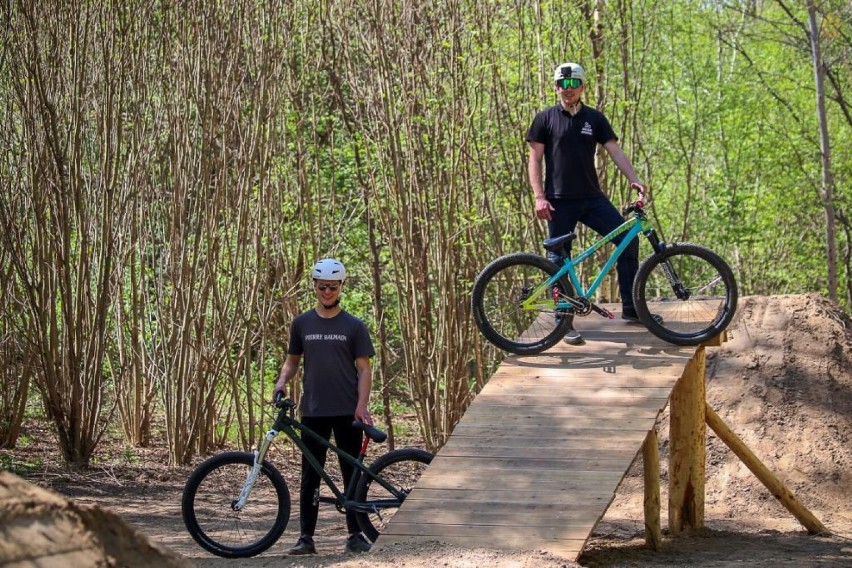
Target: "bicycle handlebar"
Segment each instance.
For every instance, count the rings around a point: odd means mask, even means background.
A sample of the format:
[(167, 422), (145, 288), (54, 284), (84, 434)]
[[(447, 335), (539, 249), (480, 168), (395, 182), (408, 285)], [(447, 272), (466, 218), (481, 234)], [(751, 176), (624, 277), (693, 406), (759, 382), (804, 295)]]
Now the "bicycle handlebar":
[[(353, 420), (353, 426), (364, 431), (367, 436), (374, 441), (379, 443), (384, 442), (387, 438), (387, 434), (377, 428), (368, 425), (358, 420)], [(274, 405), (280, 409), (294, 410), (297, 405), (290, 399), (285, 397), (282, 391), (275, 392), (274, 401)]]
[(285, 397), (284, 393), (281, 391), (276, 391), (274, 399), (274, 405), (278, 408), (295, 409), (297, 404), (290, 399)]

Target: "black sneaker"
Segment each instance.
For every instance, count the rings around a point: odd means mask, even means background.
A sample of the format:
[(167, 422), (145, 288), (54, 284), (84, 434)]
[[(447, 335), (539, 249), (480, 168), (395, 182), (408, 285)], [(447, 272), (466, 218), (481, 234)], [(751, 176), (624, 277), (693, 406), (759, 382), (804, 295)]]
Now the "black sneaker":
[(570, 345), (582, 345), (585, 343), (584, 339), (581, 334), (577, 331), (571, 327), (566, 333), (563, 338), (563, 342)]
[[(622, 319), (628, 322), (635, 323), (642, 323), (639, 318), (634, 308), (625, 308), (622, 313)], [(656, 323), (661, 324), (663, 323), (663, 317), (657, 314), (650, 314)]]
[(362, 553), (369, 552), (372, 545), (362, 533), (358, 533), (348, 537), (345, 547), (345, 552), (352, 553)]
[(302, 535), (294, 546), (288, 550), (288, 555), (301, 555), (316, 554), (316, 549), (312, 537), (306, 535)]

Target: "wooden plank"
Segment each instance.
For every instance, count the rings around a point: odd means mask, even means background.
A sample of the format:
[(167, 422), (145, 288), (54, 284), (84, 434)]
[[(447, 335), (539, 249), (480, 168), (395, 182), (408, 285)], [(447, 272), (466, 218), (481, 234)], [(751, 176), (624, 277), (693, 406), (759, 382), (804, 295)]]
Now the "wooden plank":
[(546, 432), (534, 438), (527, 436), (519, 436), (513, 431), (507, 434), (495, 435), (482, 434), (474, 436), (459, 434), (455, 434), (447, 444), (441, 449), (441, 454), (448, 448), (470, 447), (477, 448), (488, 446), (496, 448), (529, 448), (539, 452), (544, 451), (549, 452), (576, 449), (589, 449), (605, 451), (612, 449), (635, 449), (635, 442), (644, 440), (646, 432), (636, 431), (621, 432), (617, 435), (613, 435), (613, 431), (575, 430), (563, 431), (556, 430)]
[(544, 499), (550, 499), (558, 503), (563, 503), (572, 506), (607, 503), (613, 498), (614, 492), (600, 488), (590, 489), (582, 492), (578, 490), (560, 495), (546, 489), (538, 491), (532, 490), (519, 490), (511, 492), (502, 492), (498, 494), (489, 490), (469, 490), (417, 489), (411, 492), (405, 501), (429, 501), (438, 505), (454, 502), (463, 502), (468, 504), (487, 503), (492, 504), (498, 502), (502, 504), (521, 504)]
[(481, 475), (474, 473), (449, 470), (433, 475), (423, 475), (416, 485), (417, 489), (426, 488), (441, 488), (449, 490), (460, 488), (479, 489), (490, 489), (496, 492), (501, 491), (512, 491), (520, 488), (535, 487), (547, 487), (557, 491), (566, 491), (600, 486), (601, 483), (617, 483), (622, 477), (620, 473), (576, 471), (564, 470), (547, 470), (544, 474), (538, 475), (536, 469), (526, 469), (502, 472), (498, 480), (490, 475)]
[[(478, 445), (461, 446), (455, 445), (451, 447), (446, 447), (441, 450), (442, 457), (488, 457), (515, 458), (528, 460), (540, 457), (543, 452), (549, 452), (550, 450), (538, 447), (517, 447)], [(592, 461), (609, 460), (629, 463), (636, 454), (635, 448), (604, 448), (602, 444), (601, 448), (564, 447), (573, 444), (579, 446), (588, 443), (582, 440), (567, 440), (561, 443), (562, 447), (553, 449), (553, 451), (564, 453), (566, 458), (580, 465), (581, 470), (583, 461)]]
[(595, 406), (609, 409), (613, 407), (626, 407), (630, 409), (658, 410), (668, 402), (668, 398), (659, 398), (640, 396), (601, 397), (591, 393), (582, 393), (548, 396), (541, 395), (537, 396), (520, 395), (514, 396), (507, 394), (494, 394), (483, 391), (477, 398), (482, 405), (491, 405), (508, 407), (512, 409), (529, 406), (541, 408), (543, 404), (550, 407), (557, 406)]
[[(505, 526), (495, 525), (449, 525), (414, 523), (398, 523), (393, 523), (393, 530), (387, 530), (387, 534), (398, 535), (426, 536), (443, 537), (469, 537), (478, 542), (486, 541), (490, 542), (501, 541), (507, 538), (514, 538), (520, 533), (531, 533), (526, 524), (519, 523)], [(588, 532), (587, 527), (539, 526), (535, 528), (536, 538), (542, 540), (579, 540), (585, 538)]]
[(620, 386), (582, 386), (572, 385), (568, 388), (560, 388), (550, 384), (539, 385), (535, 384), (512, 384), (508, 381), (505, 383), (486, 386), (479, 396), (488, 395), (495, 397), (502, 396), (527, 397), (554, 397), (554, 400), (559, 400), (563, 397), (574, 398), (581, 398), (594, 397), (598, 399), (624, 398), (665, 399), (669, 398), (674, 381), (669, 381), (673, 384), (661, 386), (646, 386), (638, 388), (624, 385)]
[[(655, 421), (649, 418), (617, 419), (604, 421), (596, 418), (580, 417), (567, 421), (563, 418), (553, 417), (542, 417), (533, 425), (528, 418), (509, 415), (501, 421), (501, 426), (513, 434), (527, 434), (531, 436), (536, 436), (546, 432), (557, 432), (567, 435), (581, 435), (580, 431), (584, 431), (591, 435), (595, 433), (615, 438), (622, 435), (626, 431), (635, 431), (646, 433)], [(457, 424), (452, 435), (468, 435), (475, 436), (494, 432), (493, 416), (479, 414), (475, 416), (467, 416)]]
[[(514, 508), (512, 510), (493, 508), (482, 510), (473, 511), (469, 509), (455, 510), (436, 509), (431, 507), (427, 510), (417, 510), (411, 508), (404, 517), (401, 512), (397, 513), (398, 517), (393, 518), (395, 524), (399, 524), (490, 526), (517, 526), (519, 518)], [(593, 510), (584, 510), (577, 514), (569, 516), (553, 510), (528, 512), (524, 514), (522, 518), (523, 526), (528, 528), (541, 527), (553, 527), (557, 526), (575, 529), (587, 529), (589, 522), (595, 522), (601, 511), (597, 507)], [(414, 505), (429, 505), (429, 502), (418, 502)]]
[(642, 405), (646, 408), (658, 408), (668, 401), (670, 389), (666, 389), (665, 394), (657, 394), (657, 389), (647, 389), (631, 392), (626, 389), (615, 389), (611, 390), (579, 388), (580, 389), (566, 389), (566, 392), (560, 392), (554, 388), (552, 392), (546, 392), (530, 394), (522, 392), (518, 393), (506, 392), (495, 392), (484, 390), (476, 396), (478, 402), (488, 404), (502, 404), (514, 406), (566, 406), (579, 404), (586, 406), (631, 406)]
[(440, 507), (436, 507), (436, 501), (424, 499), (408, 502), (395, 514), (394, 521), (418, 519), (420, 522), (435, 523), (445, 514), (452, 517), (468, 515), (477, 519), (492, 516), (510, 520), (520, 518), (524, 519), (538, 517), (551, 520), (551, 523), (573, 522), (585, 522), (596, 519), (602, 513), (599, 506), (587, 504), (568, 507), (561, 503), (538, 501), (534, 503), (504, 503), (499, 501), (492, 503), (466, 503), (458, 501), (442, 501)]
[[(516, 468), (508, 468), (497, 465), (491, 465), (491, 467), (464, 469), (456, 467), (464, 463), (470, 463), (469, 460), (462, 461), (455, 458), (436, 458), (423, 474), (421, 481), (439, 475), (443, 481), (450, 484), (458, 482), (473, 483), (477, 480), (482, 480), (495, 484), (502, 484), (503, 478), (508, 483), (521, 484), (533, 484), (540, 480), (553, 481), (567, 483), (571, 481), (578, 483), (589, 481), (594, 482), (601, 479), (605, 482), (614, 480), (611, 476), (616, 476), (615, 480), (619, 479), (622, 472), (612, 472), (590, 469), (584, 470), (562, 467), (547, 469), (543, 468), (536, 462), (527, 462)], [(497, 471), (502, 472), (499, 478), (494, 477)]]
[(578, 418), (594, 418), (603, 420), (610, 419), (617, 420), (622, 419), (655, 418), (661, 411), (663, 407), (615, 406), (609, 407), (598, 405), (589, 405), (578, 403), (571, 406), (548, 404), (540, 404), (536, 406), (516, 406), (504, 404), (499, 405), (487, 403), (484, 399), (475, 401), (467, 411), (463, 419), (473, 419), (480, 416), (490, 416), (503, 417), (508, 421), (516, 418), (521, 420), (525, 419), (529, 422), (535, 424), (535, 420), (550, 418), (559, 418), (567, 420)]
[(557, 539), (549, 540), (541, 539), (520, 532), (513, 535), (496, 540), (472, 539), (468, 537), (459, 537), (452, 535), (443, 535), (439, 538), (431, 535), (422, 536), (412, 535), (397, 536), (392, 534), (384, 534), (380, 536), (375, 546), (375, 550), (392, 549), (395, 544), (402, 543), (433, 543), (437, 541), (457, 546), (471, 548), (488, 548), (498, 550), (515, 550), (519, 551), (536, 550), (543, 550), (567, 558), (575, 558), (579, 556), (586, 539)]
[(423, 475), (436, 473), (442, 470), (470, 469), (490, 475), (500, 475), (497, 472), (518, 467), (534, 467), (536, 471), (543, 473), (550, 469), (595, 472), (617, 471), (626, 464), (624, 459), (575, 459), (570, 457), (558, 458), (543, 456), (532, 458), (516, 458), (471, 456), (463, 458), (456, 458), (444, 456), (438, 454)]
[[(493, 375), (486, 387), (492, 390), (535, 387), (560, 388), (576, 388), (580, 387), (593, 388), (625, 388), (624, 380), (617, 373), (602, 373), (598, 374), (573, 372), (569, 374), (565, 374), (565, 368), (560, 369), (560, 373), (545, 373), (542, 368), (533, 374), (527, 373), (513, 373), (511, 368), (505, 370), (505, 375)], [(673, 371), (663, 372), (652, 368), (630, 383), (629, 388), (671, 388), (671, 384), (677, 377)]]

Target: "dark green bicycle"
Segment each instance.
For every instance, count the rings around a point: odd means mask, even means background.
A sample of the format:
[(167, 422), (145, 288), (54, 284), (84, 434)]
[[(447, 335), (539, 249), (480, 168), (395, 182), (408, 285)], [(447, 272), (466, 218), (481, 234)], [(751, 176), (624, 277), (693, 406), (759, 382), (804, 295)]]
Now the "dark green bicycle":
[[(282, 431), (296, 444), (333, 493), (332, 497), (319, 497), (320, 502), (334, 504), (340, 513), (354, 511), (360, 527), (369, 540), (374, 541), (404, 501), (423, 471), (433, 458), (432, 453), (414, 448), (403, 448), (384, 453), (368, 466), (364, 462), (369, 442), (384, 442), (386, 433), (357, 421), (353, 424), (366, 433), (359, 457), (352, 457), (318, 435), (294, 417), (295, 402), (280, 398), (275, 405), (280, 409), (276, 420), (256, 452), (231, 451), (214, 456), (199, 465), (187, 480), (182, 497), (182, 516), (188, 532), (199, 545), (213, 554), (228, 558), (250, 557), (261, 553), (274, 545), (287, 527), (291, 509), (291, 500), (287, 484), (278, 470), (264, 458), (275, 437)], [(306, 452), (304, 436), (311, 436), (354, 467), (353, 479), (345, 493), (313, 456)]]

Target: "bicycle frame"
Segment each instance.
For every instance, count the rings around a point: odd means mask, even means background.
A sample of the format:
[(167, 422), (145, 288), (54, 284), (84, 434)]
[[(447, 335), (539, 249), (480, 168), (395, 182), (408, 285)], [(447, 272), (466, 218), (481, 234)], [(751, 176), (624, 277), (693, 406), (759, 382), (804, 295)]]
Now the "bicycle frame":
[[(558, 272), (534, 288), (526, 300), (520, 303), (521, 309), (538, 311), (552, 307), (557, 310), (581, 307), (566, 300), (556, 298), (553, 306), (548, 302), (545, 306), (540, 299), (543, 291), (557, 284), (560, 279), (567, 275), (573, 287), (577, 298), (588, 301), (594, 295), (625, 249), (642, 233), (648, 237), (655, 251), (658, 252), (661, 246), (649, 222), (639, 207), (630, 218), (575, 257), (565, 259), (562, 266)], [(584, 288), (577, 275), (576, 267), (594, 254), (602, 247), (620, 235), (626, 233), (622, 241), (615, 249), (588, 288)], [(613, 315), (594, 305), (589, 305), (593, 309), (600, 310), (602, 314), (611, 318)]]
[[(334, 503), (340, 509), (366, 513), (377, 512), (377, 509), (398, 505), (398, 503), (380, 500), (371, 501), (369, 504), (357, 501), (352, 498), (360, 475), (366, 475), (381, 485), (398, 499), (404, 498), (395, 487), (370, 471), (363, 462), (370, 440), (369, 436), (365, 436), (358, 459), (351, 456), (288, 414), (289, 407), (285, 406), (280, 412), (273, 426), (266, 434), (260, 446), (254, 453), (254, 464), (248, 475), (234, 509), (238, 510), (244, 506), (259, 473), (266, 454), (275, 437), (282, 432), (294, 442), (313, 469), (320, 475), (323, 481), (334, 494), (334, 499), (320, 500)], [(353, 471), (348, 490), (342, 491), (334, 482), (316, 458), (309, 451), (302, 438), (305, 434), (312, 437), (353, 467)]]

